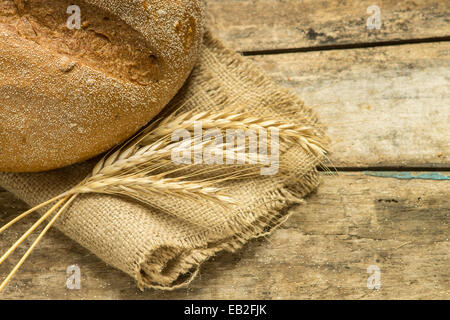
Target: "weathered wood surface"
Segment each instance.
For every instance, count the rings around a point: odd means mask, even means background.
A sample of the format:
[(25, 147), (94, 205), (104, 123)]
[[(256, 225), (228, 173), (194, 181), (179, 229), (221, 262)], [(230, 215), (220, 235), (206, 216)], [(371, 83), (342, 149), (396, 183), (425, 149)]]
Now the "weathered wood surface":
[[(205, 264), (199, 277), (187, 288), (169, 292), (147, 290), (142, 294), (128, 276), (106, 265), (92, 254), (55, 230), (51, 230), (0, 298), (54, 299), (173, 299), (242, 298), (259, 299), (362, 298), (377, 299), (419, 298), (450, 299), (450, 252), (449, 233), (450, 197), (448, 180), (423, 180), (372, 177), (362, 172), (349, 172), (336, 177), (327, 177), (317, 192), (309, 197), (307, 205), (295, 209), (291, 218), (268, 238), (252, 241), (238, 254), (223, 254)], [(330, 156), (336, 166), (349, 168), (380, 167), (449, 167), (450, 44), (446, 42), (435, 43), (255, 56), (251, 58), (272, 76), (280, 85), (292, 88), (310, 105), (316, 109), (333, 140)], [(450, 36), (449, 1), (429, 0), (374, 1), (301, 0), (207, 0), (209, 26), (227, 45), (240, 51), (257, 51), (329, 47), (346, 45), (446, 37)], [(28, 208), (24, 204), (5, 191), (0, 191), (0, 226)], [(66, 289), (66, 268), (74, 263), (81, 267), (82, 290)], [(33, 219), (27, 219), (25, 224), (16, 226), (1, 237), (0, 248), (1, 253), (31, 225)], [(374, 3), (381, 8), (381, 30), (366, 30), (367, 8)], [(381, 268), (381, 290), (369, 290), (366, 285), (367, 269), (371, 264)], [(5, 276), (34, 239), (29, 239), (14, 257), (0, 266), (0, 275)]]
[[(229, 46), (240, 51), (256, 51), (276, 49), (286, 49), (349, 44), (369, 43), (450, 36), (450, 6), (448, 0), (360, 0), (356, 1), (326, 0), (207, 0), (208, 10), (208, 26)], [(367, 13), (367, 8), (372, 5), (378, 5), (381, 12), (381, 28), (377, 30), (367, 30), (366, 21), (372, 15)]]
[[(268, 238), (252, 241), (238, 254), (222, 254), (205, 264), (199, 277), (187, 288), (169, 292), (150, 290), (141, 293), (128, 276), (106, 265), (92, 254), (54, 229), (49, 233), (5, 291), (0, 294), (0, 299), (24, 298), (125, 299), (204, 299), (211, 298), (234, 299), (318, 299), (357, 298), (380, 299), (417, 298), (450, 299), (450, 200), (449, 193), (450, 181), (420, 180), (409, 180), (373, 177), (363, 173), (343, 173), (339, 176), (326, 176), (322, 185), (317, 192), (308, 198), (308, 204), (294, 209), (292, 217)], [(4, 223), (27, 207), (7, 192), (0, 192), (0, 224)], [(67, 266), (76, 264), (80, 267), (82, 277), (81, 290), (68, 290), (65, 285)], [(371, 265), (377, 265), (381, 271), (381, 290), (369, 290), (366, 285), (367, 269)], [(25, 223), (7, 232), (0, 243), (2, 253), (26, 227)], [(4, 275), (24, 252), (25, 247), (21, 247), (19, 254), (0, 267), (0, 274)]]
[(329, 134), (332, 138), (331, 157), (334, 164), (339, 167), (393, 166), (414, 167), (450, 167), (450, 42), (419, 44), (347, 50), (339, 50), (257, 56), (251, 58), (282, 86), (293, 88), (304, 101), (318, 112), (322, 122), (327, 125)]

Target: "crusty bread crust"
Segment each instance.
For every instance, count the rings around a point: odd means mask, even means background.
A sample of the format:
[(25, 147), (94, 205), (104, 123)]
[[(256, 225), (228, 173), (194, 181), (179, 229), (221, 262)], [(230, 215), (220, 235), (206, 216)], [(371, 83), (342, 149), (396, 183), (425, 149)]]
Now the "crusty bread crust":
[[(200, 50), (203, 30), (203, 5), (201, 0), (75, 0), (0, 0), (0, 171), (33, 172), (57, 168), (85, 160), (105, 151), (128, 138), (155, 116), (170, 100), (183, 84), (193, 67)], [(74, 4), (81, 8), (82, 26), (80, 30), (66, 28), (67, 7)]]

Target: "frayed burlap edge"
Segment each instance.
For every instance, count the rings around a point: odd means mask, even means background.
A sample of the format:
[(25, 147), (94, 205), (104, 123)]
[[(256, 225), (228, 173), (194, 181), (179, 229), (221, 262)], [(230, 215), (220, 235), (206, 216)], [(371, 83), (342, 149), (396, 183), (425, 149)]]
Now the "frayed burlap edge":
[[(282, 179), (276, 177), (255, 179), (253, 189), (259, 191), (251, 195), (253, 199), (252, 205), (246, 204), (223, 225), (198, 232), (178, 232), (176, 236), (155, 230), (145, 230), (148, 234), (142, 235), (127, 223), (129, 214), (140, 223), (143, 215), (152, 216), (143, 220), (150, 229), (153, 221), (158, 224), (158, 217), (153, 218), (151, 210), (126, 199), (104, 195), (80, 195), (60, 219), (56, 227), (109, 264), (125, 272), (137, 280), (139, 288), (150, 288), (171, 290), (185, 286), (195, 278), (202, 263), (222, 251), (235, 252), (251, 239), (266, 236), (287, 220), (292, 212), (288, 210), (294, 205), (303, 203), (302, 198), (318, 186), (321, 177), (315, 168), (322, 159), (317, 159), (301, 148), (290, 148), (281, 158), (289, 167), (290, 175)], [(212, 109), (219, 110), (231, 104), (231, 98), (237, 97), (240, 105), (245, 105), (260, 116), (278, 116), (286, 120), (306, 119), (306, 124), (315, 127), (317, 136), (324, 136), (314, 112), (309, 108), (290, 90), (280, 88), (262, 71), (246, 59), (226, 48), (206, 32), (203, 51), (189, 81), (166, 109), (170, 110), (182, 104), (186, 108), (201, 111)], [(47, 173), (29, 174), (14, 174), (0, 173), (0, 184), (6, 189), (14, 193), (32, 206), (70, 188), (80, 176), (91, 170), (96, 160), (92, 160), (85, 163)], [(94, 212), (93, 206), (100, 212)]]
[[(249, 222), (244, 218), (246, 213), (241, 213), (229, 222), (229, 227), (234, 229), (234, 235), (219, 242), (208, 244), (206, 248), (195, 248), (186, 253), (184, 249), (166, 248), (162, 251), (158, 250), (143, 257), (137, 266), (136, 271), (138, 286), (142, 291), (145, 287), (166, 290), (173, 290), (184, 287), (193, 281), (197, 275), (203, 263), (224, 250), (233, 253), (240, 249), (250, 240), (270, 235), (275, 230), (285, 222), (291, 215), (293, 206), (306, 203), (302, 198), (314, 190), (320, 183), (320, 176), (315, 167), (320, 164), (322, 159), (316, 159), (307, 173), (301, 176), (293, 176), (295, 181), (286, 181), (285, 185), (270, 192), (272, 196), (268, 197), (268, 201), (276, 202), (269, 206), (267, 202), (260, 206), (248, 210), (255, 212), (258, 217), (251, 225), (245, 225)], [(307, 119), (310, 125), (317, 126), (318, 118), (313, 110), (304, 106), (303, 101), (291, 90), (278, 87), (265, 73), (245, 58), (228, 49), (207, 30), (204, 40), (204, 54), (207, 48), (213, 48), (215, 56), (225, 65), (230, 74), (236, 75), (243, 81), (251, 76), (254, 85), (271, 94), (274, 98), (283, 103), (283, 113)], [(214, 77), (207, 77), (208, 71), (204, 64), (199, 63), (194, 71), (192, 76), (196, 82), (202, 85), (209, 96), (214, 97), (221, 101), (221, 95), (225, 106), (226, 93), (222, 92), (221, 84), (215, 81)], [(166, 269), (156, 268), (151, 264), (153, 260), (157, 261), (166, 260)], [(196, 246), (195, 238), (202, 237), (202, 235), (196, 235), (183, 240), (190, 246)], [(324, 137), (324, 131), (318, 126), (316, 135)], [(224, 107), (217, 102), (213, 108), (220, 110)], [(212, 229), (211, 232), (219, 232), (224, 230), (216, 230)], [(173, 104), (178, 105), (175, 97)], [(235, 226), (246, 226), (240, 229)], [(206, 58), (200, 56), (200, 60)]]
[[(317, 188), (320, 182), (320, 177), (318, 171), (314, 170), (308, 175), (303, 177), (303, 181), (297, 185), (283, 188), (273, 191), (280, 199), (277, 204), (268, 211), (266, 207), (255, 208), (254, 211), (261, 215), (246, 231), (236, 230), (236, 235), (219, 243), (212, 244), (205, 248), (196, 248), (187, 253), (183, 249), (171, 248), (167, 248), (162, 252), (158, 250), (147, 255), (138, 264), (136, 271), (136, 278), (138, 282), (138, 286), (142, 291), (145, 287), (150, 288), (166, 290), (173, 290), (184, 287), (193, 281), (197, 275), (202, 264), (220, 252), (225, 251), (233, 253), (240, 249), (250, 240), (270, 235), (276, 229), (284, 223), (291, 215), (293, 206), (306, 203), (302, 198)], [(159, 254), (167, 254), (166, 266), (176, 266), (176, 268), (172, 268), (167, 276), (162, 276), (168, 272), (159, 268), (154, 268), (150, 261), (155, 260), (161, 262), (164, 258)], [(238, 225), (246, 222), (241, 215), (232, 220), (232, 225)], [(192, 237), (185, 239), (186, 243), (192, 244)], [(173, 250), (171, 254), (167, 255), (169, 250)], [(295, 191), (299, 189), (303, 190), (301, 192)], [(174, 280), (173, 274), (177, 275)], [(161, 285), (161, 283), (166, 283), (166, 285)]]

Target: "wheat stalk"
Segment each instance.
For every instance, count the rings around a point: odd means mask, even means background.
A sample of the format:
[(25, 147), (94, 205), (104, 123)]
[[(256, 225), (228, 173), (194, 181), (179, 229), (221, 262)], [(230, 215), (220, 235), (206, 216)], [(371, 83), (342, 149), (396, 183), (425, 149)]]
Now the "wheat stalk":
[[(225, 207), (235, 204), (233, 199), (223, 192), (219, 184), (230, 180), (254, 175), (261, 166), (258, 162), (258, 155), (248, 152), (248, 149), (224, 143), (218, 144), (211, 141), (204, 141), (195, 136), (190, 140), (178, 142), (171, 141), (170, 136), (176, 129), (185, 129), (192, 132), (196, 121), (201, 121), (203, 129), (217, 129), (224, 133), (227, 129), (242, 130), (267, 131), (273, 128), (278, 130), (280, 138), (287, 147), (297, 144), (320, 160), (325, 154), (326, 141), (318, 135), (312, 127), (298, 125), (277, 120), (251, 116), (247, 113), (242, 113), (226, 110), (222, 112), (203, 112), (196, 114), (192, 111), (181, 113), (175, 113), (156, 121), (120, 147), (107, 155), (95, 165), (90, 175), (73, 188), (23, 213), (1, 228), (0, 233), (4, 232), (14, 224), (35, 211), (53, 203), (56, 203), (48, 210), (7, 251), (0, 259), (0, 265), (47, 219), (53, 215), (50, 221), (0, 286), (0, 291), (5, 287), (52, 225), (67, 209), (79, 194), (88, 193), (109, 194), (127, 196), (153, 206), (158, 207), (152, 200), (159, 195), (165, 195), (213, 202)], [(196, 144), (202, 147), (207, 147), (214, 152), (220, 152), (225, 158), (232, 157), (246, 166), (236, 170), (224, 170), (225, 165), (217, 165), (208, 167), (191, 164), (174, 167), (171, 157), (173, 151), (178, 151), (192, 148)]]
[[(62, 201), (53, 207), (54, 209), (47, 212), (36, 224), (34, 224), (38, 226), (58, 208), (60, 208), (58, 212), (54, 216), (43, 230), (32, 244), (13, 269), (0, 285), (0, 292), (6, 287), (9, 282), (29, 256), (40, 241), (62, 213), (65, 211), (72, 202), (75, 199), (76, 195), (74, 195), (69, 198), (63, 198), (64, 206), (63, 204), (61, 208)], [(19, 244), (29, 236), (33, 230), (34, 225), (28, 232), (24, 234), (21, 239), (22, 239)], [(9, 255), (16, 249), (18, 245), (8, 254)], [(0, 264), (4, 261), (2, 256)]]

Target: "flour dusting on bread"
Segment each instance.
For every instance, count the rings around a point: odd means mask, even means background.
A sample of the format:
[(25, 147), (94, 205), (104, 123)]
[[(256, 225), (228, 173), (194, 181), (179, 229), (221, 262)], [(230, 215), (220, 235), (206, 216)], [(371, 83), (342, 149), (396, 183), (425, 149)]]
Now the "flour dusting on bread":
[[(143, 126), (163, 108), (180, 88), (193, 68), (201, 46), (203, 27), (203, 3), (199, 0), (106, 0), (69, 1), (65, 0), (0, 0), (0, 171), (41, 171), (60, 167), (90, 158), (125, 140)], [(67, 6), (76, 4), (80, 7), (82, 24), (79, 30), (66, 29)]]

